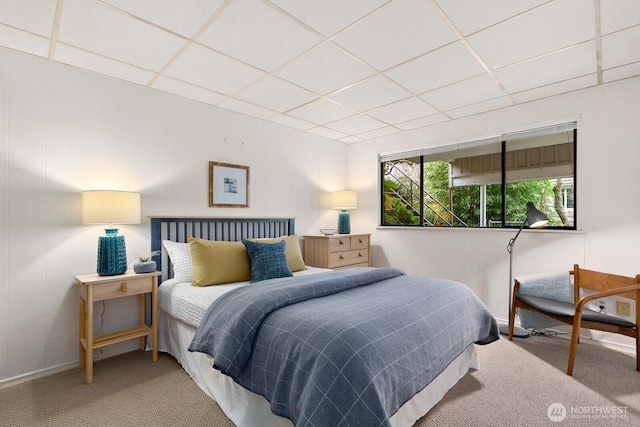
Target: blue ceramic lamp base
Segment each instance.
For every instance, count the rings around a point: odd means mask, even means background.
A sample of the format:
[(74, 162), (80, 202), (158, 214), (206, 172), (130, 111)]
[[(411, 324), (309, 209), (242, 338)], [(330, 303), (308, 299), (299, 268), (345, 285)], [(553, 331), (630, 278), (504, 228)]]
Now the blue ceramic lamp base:
[(99, 238), (97, 260), (97, 274), (101, 276), (106, 276), (117, 275), (125, 273), (127, 269), (127, 262), (125, 242), (124, 236), (118, 235), (118, 229), (105, 229), (106, 235)]
[(350, 227), (350, 217), (348, 212), (344, 209), (342, 209), (339, 214), (338, 219), (338, 233), (341, 234), (349, 234), (351, 230)]

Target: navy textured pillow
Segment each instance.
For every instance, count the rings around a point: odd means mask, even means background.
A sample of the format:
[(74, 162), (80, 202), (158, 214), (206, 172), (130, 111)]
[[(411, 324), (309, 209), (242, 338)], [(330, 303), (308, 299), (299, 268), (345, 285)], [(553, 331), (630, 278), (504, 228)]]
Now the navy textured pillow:
[(285, 277), (289, 277), (293, 275), (289, 268), (287, 259), (285, 253), (286, 242), (284, 240), (276, 243), (263, 243), (251, 241), (243, 238), (242, 242), (247, 249), (251, 263), (251, 282), (256, 282), (276, 278)]

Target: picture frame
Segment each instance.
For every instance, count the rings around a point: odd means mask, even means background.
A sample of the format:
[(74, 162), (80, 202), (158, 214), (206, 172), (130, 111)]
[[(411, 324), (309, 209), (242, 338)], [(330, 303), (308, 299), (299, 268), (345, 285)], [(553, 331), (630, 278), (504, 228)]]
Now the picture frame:
[(209, 161), (209, 207), (230, 207), (249, 208), (249, 196), (250, 168), (246, 166)]

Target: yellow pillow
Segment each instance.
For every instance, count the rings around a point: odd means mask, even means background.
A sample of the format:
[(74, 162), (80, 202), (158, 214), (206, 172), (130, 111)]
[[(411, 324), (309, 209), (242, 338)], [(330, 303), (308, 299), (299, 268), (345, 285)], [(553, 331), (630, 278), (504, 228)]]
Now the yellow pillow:
[(295, 234), (287, 236), (275, 238), (261, 238), (257, 239), (253, 238), (248, 240), (261, 242), (262, 243), (276, 243), (282, 240), (285, 240), (285, 256), (286, 256), (289, 268), (293, 272), (307, 269), (303, 259), (297, 235)]
[(250, 260), (245, 247), (241, 242), (213, 241), (189, 236), (188, 241), (192, 262), (192, 285), (197, 286), (205, 286), (243, 281), (247, 281), (251, 279), (251, 271)]

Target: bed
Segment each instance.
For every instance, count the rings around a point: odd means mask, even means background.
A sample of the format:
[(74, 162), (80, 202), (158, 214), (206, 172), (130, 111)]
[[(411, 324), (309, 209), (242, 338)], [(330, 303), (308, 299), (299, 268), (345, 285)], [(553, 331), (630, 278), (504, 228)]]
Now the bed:
[[(215, 400), (231, 421), (238, 426), (290, 427), (295, 425), (376, 425), (411, 426), (437, 403), (451, 387), (471, 369), (479, 368), (474, 344), (487, 344), (499, 338), (496, 322), (485, 307), (466, 286), (451, 281), (411, 277), (395, 269), (358, 268), (341, 271), (330, 271), (299, 265), (301, 258), (296, 260), (291, 277), (274, 278), (251, 284), (251, 279), (210, 286), (194, 286), (199, 260), (189, 258), (187, 239), (211, 242), (238, 242), (244, 239), (270, 244), (284, 240), (299, 247), (293, 218), (233, 218), (151, 217), (152, 249), (163, 252), (156, 259), (162, 273), (159, 291), (159, 348), (174, 357), (205, 393)], [(450, 320), (430, 318), (440, 311), (456, 313)], [(331, 337), (325, 333), (336, 321), (340, 331)], [(344, 358), (346, 342), (354, 354)], [(374, 317), (382, 317), (382, 326), (375, 326)], [(239, 325), (240, 332), (227, 329)], [(397, 304), (393, 310), (384, 307)], [(420, 303), (419, 316), (414, 315)], [(435, 324), (436, 330), (427, 332)]]

